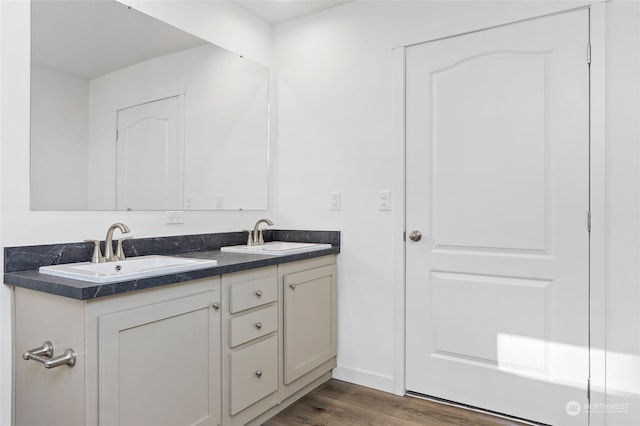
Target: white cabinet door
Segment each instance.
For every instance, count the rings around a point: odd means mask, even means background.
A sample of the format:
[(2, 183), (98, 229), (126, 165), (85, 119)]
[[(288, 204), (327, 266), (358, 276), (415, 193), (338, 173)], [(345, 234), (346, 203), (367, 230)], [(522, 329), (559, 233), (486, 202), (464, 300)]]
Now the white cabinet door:
[(589, 419), (586, 410), (575, 410), (586, 403), (589, 372), (589, 237), (586, 218), (589, 207), (589, 66), (586, 59), (589, 39), (589, 10), (580, 10), (410, 47), (406, 50), (407, 231), (420, 230), (423, 238), (406, 242), (407, 341), (406, 385), (409, 390), (548, 424), (585, 425)]
[(337, 355), (336, 300), (337, 283), (335, 265), (322, 267), (284, 275), (284, 377), (284, 384), (289, 384)]
[(204, 293), (106, 315), (100, 318), (99, 367), (99, 417), (101, 425), (138, 426), (144, 425), (165, 426), (214, 426), (220, 424), (220, 314), (213, 304), (220, 301), (219, 290)]

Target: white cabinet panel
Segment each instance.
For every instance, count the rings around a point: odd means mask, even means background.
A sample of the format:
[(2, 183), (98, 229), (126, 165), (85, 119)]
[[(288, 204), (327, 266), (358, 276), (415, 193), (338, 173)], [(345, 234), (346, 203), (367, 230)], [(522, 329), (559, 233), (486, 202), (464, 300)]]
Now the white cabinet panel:
[(103, 316), (100, 320), (100, 371), (99, 376), (100, 424), (127, 426), (150, 425), (162, 426), (217, 425), (219, 421), (219, 375), (214, 373), (219, 357), (219, 313), (211, 306), (220, 299), (217, 291), (174, 300)]
[(285, 324), (284, 335), (284, 383), (289, 384), (335, 356), (337, 352), (336, 301), (336, 265), (332, 265), (296, 273), (289, 274), (284, 276), (284, 320)]

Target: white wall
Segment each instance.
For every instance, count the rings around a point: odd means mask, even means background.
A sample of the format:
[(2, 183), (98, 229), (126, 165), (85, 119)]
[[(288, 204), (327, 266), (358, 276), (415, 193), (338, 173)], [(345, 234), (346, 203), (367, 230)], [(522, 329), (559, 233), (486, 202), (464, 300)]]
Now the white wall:
[(32, 142), (31, 161), (32, 171), (39, 171), (31, 174), (31, 205), (34, 210), (51, 209), (55, 210), (64, 209), (81, 210), (87, 208), (88, 176), (87, 156), (88, 128), (89, 82), (85, 79), (34, 66), (31, 68), (32, 82), (31, 111), (33, 122), (38, 124), (31, 127), (31, 136)]
[(607, 356), (607, 404), (630, 404), (615, 408), (607, 416), (607, 425), (618, 426), (636, 426), (640, 424), (640, 215), (640, 2), (614, 2), (608, 6), (607, 23), (606, 146), (606, 253), (606, 322)]

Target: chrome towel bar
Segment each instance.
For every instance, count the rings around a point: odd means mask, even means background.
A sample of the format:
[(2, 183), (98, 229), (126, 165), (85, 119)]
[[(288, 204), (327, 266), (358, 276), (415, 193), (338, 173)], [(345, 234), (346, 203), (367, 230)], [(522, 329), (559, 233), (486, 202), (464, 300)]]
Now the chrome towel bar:
[(49, 341), (45, 341), (42, 346), (26, 351), (23, 355), (23, 359), (36, 361), (42, 364), (47, 369), (58, 367), (62, 365), (68, 365), (73, 368), (76, 362), (76, 354), (74, 350), (69, 348), (65, 350), (64, 354), (57, 357), (53, 357), (54, 349), (53, 344)]

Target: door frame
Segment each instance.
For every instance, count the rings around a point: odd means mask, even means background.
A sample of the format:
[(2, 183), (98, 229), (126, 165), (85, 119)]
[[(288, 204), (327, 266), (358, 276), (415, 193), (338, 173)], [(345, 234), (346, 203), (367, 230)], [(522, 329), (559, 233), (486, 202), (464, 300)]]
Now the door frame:
[[(405, 49), (410, 45), (442, 39), (536, 18), (587, 8), (589, 9), (591, 54), (590, 77), (590, 127), (589, 194), (591, 215), (589, 284), (590, 304), (589, 310), (590, 370), (590, 404), (605, 404), (605, 357), (606, 353), (605, 324), (605, 127), (605, 44), (606, 4), (601, 2), (586, 2), (581, 7), (548, 11), (523, 18), (505, 19), (501, 22), (469, 23), (463, 22), (452, 28), (406, 37), (393, 43), (393, 94), (392, 105), (394, 113), (393, 134), (393, 190), (396, 195), (392, 198), (393, 224), (393, 252), (394, 300), (393, 304), (394, 334), (393, 393), (400, 395), (405, 395), (405, 334), (406, 314), (405, 294), (406, 279), (405, 234), (406, 188), (405, 139)], [(592, 412), (589, 417), (589, 425), (596, 426), (605, 426), (605, 412)]]

